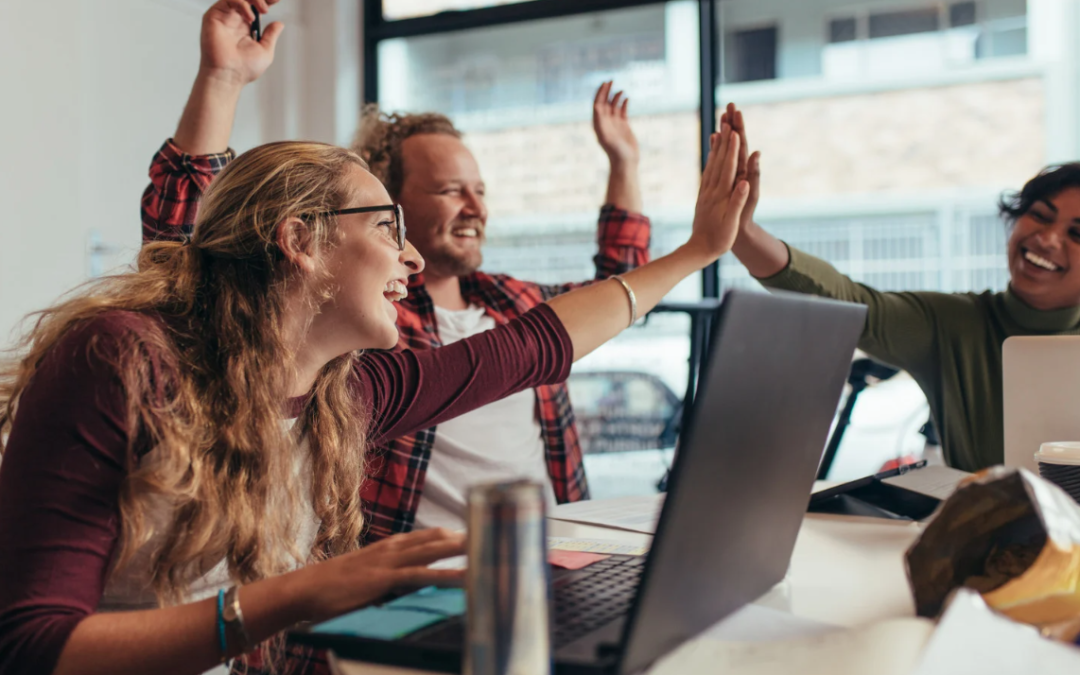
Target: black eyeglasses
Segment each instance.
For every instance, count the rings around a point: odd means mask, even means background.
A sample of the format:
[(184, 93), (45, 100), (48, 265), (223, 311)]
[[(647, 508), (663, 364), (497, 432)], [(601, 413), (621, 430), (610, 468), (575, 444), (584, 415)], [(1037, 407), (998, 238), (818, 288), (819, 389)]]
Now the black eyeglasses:
[(395, 219), (395, 235), (399, 250), (404, 251), (406, 240), (406, 230), (404, 220), (403, 208), (397, 204), (386, 205), (359, 207), (329, 211), (324, 213), (327, 215), (346, 215), (350, 214), (383, 211), (393, 211)]

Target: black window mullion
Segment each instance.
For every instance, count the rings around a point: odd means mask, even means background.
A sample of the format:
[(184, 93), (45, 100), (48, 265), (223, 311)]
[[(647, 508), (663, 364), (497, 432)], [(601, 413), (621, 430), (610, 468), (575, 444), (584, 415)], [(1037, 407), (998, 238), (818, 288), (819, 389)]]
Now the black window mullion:
[[(717, 0), (699, 0), (699, 26), (700, 110), (700, 149), (701, 167), (703, 171), (708, 158), (711, 134), (716, 128), (717, 121), (716, 90), (720, 60), (719, 54), (720, 48), (717, 26)], [(719, 298), (719, 263), (712, 263), (702, 273), (702, 297), (707, 298)], [(691, 369), (696, 371), (697, 364), (691, 363)], [(696, 345), (702, 347), (706, 345)]]
[(374, 103), (379, 101), (378, 60), (378, 40), (375, 36), (383, 24), (382, 9), (382, 0), (364, 0), (363, 11), (363, 95), (365, 103)]

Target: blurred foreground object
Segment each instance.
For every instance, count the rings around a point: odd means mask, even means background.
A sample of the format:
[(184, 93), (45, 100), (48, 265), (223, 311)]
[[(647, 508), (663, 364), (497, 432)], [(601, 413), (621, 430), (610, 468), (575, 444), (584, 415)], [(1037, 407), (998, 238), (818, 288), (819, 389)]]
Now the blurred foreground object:
[(1025, 470), (991, 467), (968, 480), (944, 503), (906, 555), (907, 571), (919, 616), (938, 617), (950, 593), (963, 586), (979, 591), (989, 607), (1013, 619), (1037, 627), (1043, 634), (1072, 642), (1080, 631), (1080, 506), (1060, 488)]

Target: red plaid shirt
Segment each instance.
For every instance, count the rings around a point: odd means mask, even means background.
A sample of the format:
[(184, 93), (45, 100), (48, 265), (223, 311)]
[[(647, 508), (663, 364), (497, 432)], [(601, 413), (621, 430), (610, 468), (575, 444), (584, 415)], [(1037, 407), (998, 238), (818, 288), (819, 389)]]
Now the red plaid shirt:
[[(649, 259), (650, 222), (646, 217), (608, 205), (600, 210), (595, 279), (586, 282), (557, 285), (545, 285), (522, 281), (506, 275), (491, 275), (480, 272), (461, 278), (461, 289), (466, 301), (484, 308), (497, 324), (504, 324), (554, 296), (645, 264)], [(437, 428), (432, 428), (411, 436), (399, 438), (382, 447), (369, 449), (368, 476), (362, 489), (368, 542), (412, 529)], [(150, 168), (151, 183), (142, 197), (143, 240), (172, 239), (191, 232), (202, 192), (216, 174), (234, 158), (234, 152), (202, 156), (186, 155), (168, 141), (154, 158)], [(537, 409), (545, 447), (548, 472), (558, 503), (587, 499), (589, 495), (573, 413), (566, 384), (537, 387)], [(398, 304), (399, 348), (419, 350), (441, 347), (434, 306), (424, 286), (421, 274), (410, 281), (408, 298)]]

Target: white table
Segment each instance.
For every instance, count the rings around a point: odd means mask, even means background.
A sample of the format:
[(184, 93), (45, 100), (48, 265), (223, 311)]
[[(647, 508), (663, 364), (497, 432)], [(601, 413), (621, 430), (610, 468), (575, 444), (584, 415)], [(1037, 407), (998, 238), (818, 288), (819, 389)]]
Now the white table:
[[(798, 616), (843, 626), (853, 627), (889, 618), (912, 616), (914, 612), (903, 563), (903, 554), (920, 532), (918, 524), (857, 517), (808, 514), (800, 530), (787, 579), (756, 602), (773, 608), (789, 611)], [(651, 542), (651, 536), (614, 529), (555, 520), (549, 520), (549, 536), (614, 539), (645, 546)], [(417, 675), (420, 671), (349, 662), (342, 669), (343, 675)]]

